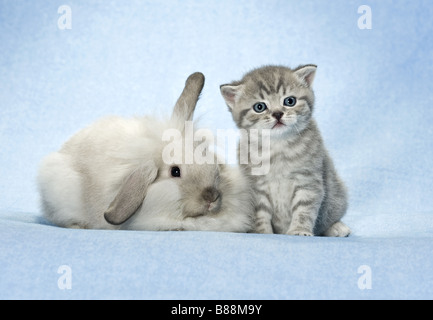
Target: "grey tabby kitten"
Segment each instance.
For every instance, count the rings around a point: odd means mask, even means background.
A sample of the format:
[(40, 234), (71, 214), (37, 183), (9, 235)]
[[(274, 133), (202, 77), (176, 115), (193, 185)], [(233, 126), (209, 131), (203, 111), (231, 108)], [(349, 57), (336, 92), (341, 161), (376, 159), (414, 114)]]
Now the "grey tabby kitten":
[[(221, 92), (238, 127), (242, 129), (258, 129), (259, 137), (263, 129), (270, 130), (270, 172), (265, 175), (251, 175), (252, 163), (243, 165), (246, 173), (250, 175), (256, 194), (256, 233), (272, 233), (307, 236), (318, 235), (344, 237), (350, 235), (350, 228), (340, 221), (348, 206), (346, 189), (336, 172), (332, 161), (326, 150), (316, 123), (312, 117), (314, 106), (314, 96), (312, 85), (317, 67), (313, 65), (306, 65), (293, 69), (281, 66), (266, 66), (250, 71), (239, 81), (221, 86)], [(247, 139), (242, 134), (240, 139)]]

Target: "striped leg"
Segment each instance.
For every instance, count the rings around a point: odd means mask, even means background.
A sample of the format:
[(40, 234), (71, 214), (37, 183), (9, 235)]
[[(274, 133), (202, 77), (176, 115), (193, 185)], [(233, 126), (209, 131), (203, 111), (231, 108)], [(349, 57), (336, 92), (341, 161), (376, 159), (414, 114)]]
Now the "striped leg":
[(297, 185), (294, 189), (291, 205), (292, 220), (287, 234), (291, 235), (312, 236), (318, 214), (323, 198), (323, 189), (313, 185)]
[(272, 206), (269, 195), (265, 192), (260, 190), (256, 190), (257, 202), (256, 209), (255, 207), (256, 212), (255, 231), (257, 233), (272, 234), (273, 232), (272, 223), (271, 223), (273, 211)]

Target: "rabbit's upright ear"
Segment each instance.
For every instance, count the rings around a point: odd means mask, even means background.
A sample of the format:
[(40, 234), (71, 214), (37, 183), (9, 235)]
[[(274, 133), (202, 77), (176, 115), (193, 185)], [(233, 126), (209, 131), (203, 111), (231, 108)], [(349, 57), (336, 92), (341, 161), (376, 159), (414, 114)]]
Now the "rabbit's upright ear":
[(192, 121), (194, 111), (201, 92), (203, 88), (205, 79), (203, 73), (197, 72), (192, 74), (187, 78), (184, 89), (176, 103), (171, 117), (171, 121), (179, 128), (183, 129), (185, 125), (185, 121)]
[(150, 165), (147, 163), (132, 172), (122, 185), (118, 193), (104, 214), (105, 220), (111, 224), (116, 225), (120, 225), (130, 218), (138, 209), (141, 205), (146, 195), (148, 187), (155, 181), (158, 171), (154, 164)]

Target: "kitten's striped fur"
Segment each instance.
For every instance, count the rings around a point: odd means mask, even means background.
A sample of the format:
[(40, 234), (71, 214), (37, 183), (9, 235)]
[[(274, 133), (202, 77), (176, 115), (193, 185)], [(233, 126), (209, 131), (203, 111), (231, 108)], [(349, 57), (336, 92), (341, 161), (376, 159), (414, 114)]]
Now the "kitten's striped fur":
[[(250, 175), (253, 182), (257, 200), (256, 211), (256, 233), (274, 233), (296, 235), (348, 236), (351, 230), (340, 221), (347, 209), (347, 193), (343, 182), (339, 179), (332, 161), (325, 148), (320, 133), (312, 116), (314, 105), (314, 94), (311, 88), (316, 69), (315, 65), (305, 65), (292, 70), (281, 66), (267, 66), (253, 70), (245, 75), (242, 80), (221, 86), (221, 92), (238, 127), (244, 129), (269, 129), (271, 134), (270, 159), (270, 172), (265, 175), (251, 175), (252, 164), (243, 165), (246, 173)], [(266, 103), (267, 109), (259, 114), (252, 107), (259, 102)], [(293, 106), (283, 105), (286, 97), (295, 97), (297, 103)]]

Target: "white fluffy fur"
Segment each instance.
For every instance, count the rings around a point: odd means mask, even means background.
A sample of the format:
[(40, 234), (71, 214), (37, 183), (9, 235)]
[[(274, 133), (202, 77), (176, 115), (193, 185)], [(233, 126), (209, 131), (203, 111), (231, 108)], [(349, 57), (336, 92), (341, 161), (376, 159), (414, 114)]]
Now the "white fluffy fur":
[[(198, 230), (248, 232), (252, 227), (252, 217), (254, 206), (249, 180), (238, 169), (222, 165), (186, 165), (181, 163), (177, 164), (182, 170), (182, 178), (173, 178), (170, 174), (171, 165), (165, 164), (162, 160), (161, 154), (166, 143), (161, 138), (164, 130), (182, 125), (191, 118), (204, 81), (202, 74), (194, 74), (188, 78), (185, 88), (174, 109), (172, 119), (163, 122), (151, 117), (127, 119), (118, 117), (107, 117), (80, 131), (64, 144), (60, 151), (48, 155), (42, 162), (39, 170), (38, 181), (44, 215), (47, 219), (61, 227), (103, 229), (164, 230)], [(130, 174), (141, 166), (154, 166), (158, 172), (156, 178), (149, 186), (141, 206), (126, 222), (116, 225), (107, 222), (104, 215)], [(186, 208), (200, 210), (203, 200), (199, 196), (205, 188), (216, 188), (220, 193), (218, 209), (194, 216), (187, 213)]]

